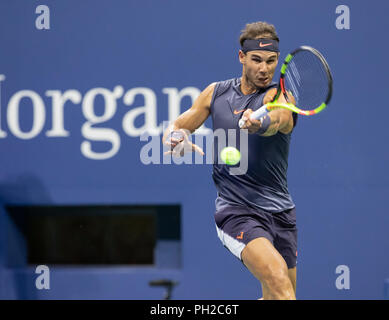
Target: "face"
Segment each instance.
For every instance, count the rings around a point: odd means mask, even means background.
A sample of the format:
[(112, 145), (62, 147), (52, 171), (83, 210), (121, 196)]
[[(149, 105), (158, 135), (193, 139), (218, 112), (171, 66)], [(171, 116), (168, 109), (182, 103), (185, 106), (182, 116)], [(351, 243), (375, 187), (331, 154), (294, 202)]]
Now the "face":
[(279, 54), (275, 52), (259, 50), (250, 51), (245, 54), (241, 51), (239, 53), (239, 57), (240, 61), (243, 65), (243, 76), (246, 78), (247, 82), (250, 86), (260, 88), (268, 86), (271, 82), (274, 75), (275, 71), (278, 61)]

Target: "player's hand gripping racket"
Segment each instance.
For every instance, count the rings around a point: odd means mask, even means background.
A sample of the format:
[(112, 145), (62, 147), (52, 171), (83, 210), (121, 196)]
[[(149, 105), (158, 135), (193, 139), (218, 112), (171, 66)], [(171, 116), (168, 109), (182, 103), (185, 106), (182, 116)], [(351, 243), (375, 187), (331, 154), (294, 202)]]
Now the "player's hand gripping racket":
[[(302, 115), (313, 115), (318, 113), (325, 109), (331, 99), (332, 93), (332, 76), (328, 65), (325, 59), (320, 52), (311, 47), (306, 46), (302, 46), (288, 54), (281, 68), (281, 72), (276, 95), (273, 101), (262, 106), (251, 114), (250, 119), (257, 120), (261, 118), (273, 109), (279, 108), (283, 108)], [(282, 93), (288, 103), (277, 102)], [(245, 122), (242, 118), (239, 122), (240, 129)], [(295, 99), (295, 104), (291, 104), (291, 96)]]

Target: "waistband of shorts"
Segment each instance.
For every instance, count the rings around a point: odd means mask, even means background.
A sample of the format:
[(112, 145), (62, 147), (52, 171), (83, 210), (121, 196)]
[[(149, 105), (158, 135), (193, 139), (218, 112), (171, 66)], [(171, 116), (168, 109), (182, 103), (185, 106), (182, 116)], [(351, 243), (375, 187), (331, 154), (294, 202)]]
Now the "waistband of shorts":
[[(216, 212), (227, 210), (227, 209), (232, 212), (238, 212), (247, 211), (248, 213), (252, 212), (263, 213), (273, 215), (280, 214), (288, 211), (295, 210), (296, 207), (294, 206), (291, 208), (287, 208), (277, 212), (271, 212), (258, 207), (248, 206), (230, 202), (219, 195), (218, 195), (215, 201), (216, 208)], [(217, 206), (217, 203), (219, 202), (220, 207), (218, 210)]]

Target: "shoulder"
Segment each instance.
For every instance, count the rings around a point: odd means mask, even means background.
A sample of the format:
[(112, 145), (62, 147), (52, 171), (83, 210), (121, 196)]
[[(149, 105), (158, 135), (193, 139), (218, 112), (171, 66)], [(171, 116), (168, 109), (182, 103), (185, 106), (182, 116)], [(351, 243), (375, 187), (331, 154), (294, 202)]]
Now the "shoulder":
[(215, 82), (213, 83), (214, 87), (213, 98), (212, 100), (223, 95), (224, 94), (230, 89), (233, 87), (238, 87), (240, 84), (240, 78), (232, 78), (226, 80)]
[(218, 93), (221, 94), (223, 93), (232, 87), (234, 87), (239, 86), (241, 81), (240, 78), (230, 78), (232, 79), (222, 80), (224, 81), (215, 82), (215, 89), (217, 89)]

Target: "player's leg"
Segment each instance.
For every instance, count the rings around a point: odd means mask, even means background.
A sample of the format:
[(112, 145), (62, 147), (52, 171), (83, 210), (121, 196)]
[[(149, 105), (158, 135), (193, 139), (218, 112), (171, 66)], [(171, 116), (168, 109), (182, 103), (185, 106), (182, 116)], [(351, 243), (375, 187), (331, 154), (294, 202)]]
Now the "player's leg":
[[(292, 268), (288, 269), (288, 276), (292, 284), (293, 289), (296, 296), (296, 275), (297, 271), (295, 266), (294, 268)], [(262, 283), (261, 282), (262, 293), (262, 297), (257, 300), (264, 300), (265, 295), (266, 296), (269, 296), (269, 289)]]
[(242, 261), (254, 276), (261, 282), (263, 290), (263, 299), (276, 299), (291, 300), (295, 299), (295, 295), (292, 284), (289, 278), (287, 266), (284, 260), (268, 239), (261, 237), (262, 238), (257, 238), (251, 241), (246, 245), (241, 254)]
[(244, 207), (231, 206), (227, 203), (221, 202), (224, 200), (218, 197), (216, 205), (215, 220), (218, 237), (226, 248), (246, 265), (251, 272), (260, 280), (262, 287), (262, 291), (265, 299), (288, 299), (283, 294), (279, 294), (276, 288), (280, 283), (288, 287), (286, 296), (294, 296), (293, 288), (289, 279), (286, 263), (272, 244), (275, 235), (273, 228), (273, 215), (269, 213)]
[(297, 271), (296, 267), (293, 268), (289, 268), (288, 271), (288, 275), (293, 287), (295, 293), (296, 295), (296, 283), (297, 275), (296, 277)]
[(261, 285), (262, 293), (262, 297), (261, 297), (257, 300), (264, 300), (264, 296), (268, 297), (269, 296), (268, 289), (262, 282)]
[(295, 209), (291, 209), (281, 213), (274, 215), (275, 231), (276, 235), (274, 239), (274, 246), (280, 254), (284, 259), (287, 265), (288, 269), (288, 275), (293, 287), (295, 293), (296, 295), (296, 277), (297, 271), (296, 267), (297, 259), (297, 236), (296, 217), (296, 213)]

